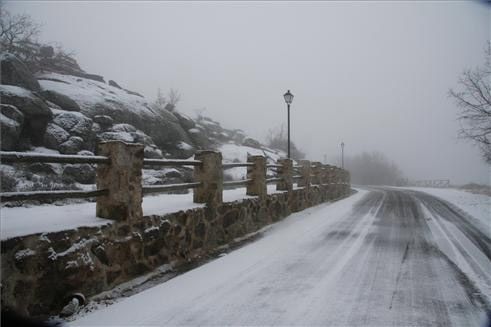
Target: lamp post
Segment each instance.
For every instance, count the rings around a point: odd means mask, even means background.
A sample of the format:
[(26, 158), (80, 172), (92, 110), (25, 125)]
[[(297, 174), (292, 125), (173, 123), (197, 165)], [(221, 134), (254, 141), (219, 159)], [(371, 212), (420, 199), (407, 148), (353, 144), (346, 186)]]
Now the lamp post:
[(341, 142), (341, 146), (342, 158), (342, 167), (344, 170), (344, 146), (345, 146), (344, 142)]
[(284, 95), (283, 94), (286, 104), (287, 102), (288, 119), (288, 158), (289, 160), (291, 156), (290, 155), (290, 104), (292, 103), (293, 97), (294, 97), (292, 93), (291, 94), (289, 89)]

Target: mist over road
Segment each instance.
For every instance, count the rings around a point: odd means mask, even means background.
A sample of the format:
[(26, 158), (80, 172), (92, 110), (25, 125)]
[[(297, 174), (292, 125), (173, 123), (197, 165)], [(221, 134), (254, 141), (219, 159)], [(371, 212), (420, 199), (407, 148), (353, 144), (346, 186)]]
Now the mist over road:
[(491, 279), (491, 242), (488, 234), (477, 228), (472, 219), (448, 203), (430, 195), (414, 191), (386, 188), (373, 188), (359, 191), (356, 195), (334, 203), (321, 205), (291, 216), (277, 224), (260, 239), (214, 261), (104, 309), (92, 313), (74, 322), (74, 325), (260, 325), (435, 326), (478, 326), (486, 309), (490, 309), (489, 302)]

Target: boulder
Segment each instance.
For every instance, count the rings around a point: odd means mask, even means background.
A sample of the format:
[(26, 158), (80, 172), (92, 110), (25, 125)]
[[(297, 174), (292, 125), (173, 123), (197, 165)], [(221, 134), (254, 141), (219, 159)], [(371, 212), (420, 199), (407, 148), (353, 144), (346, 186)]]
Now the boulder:
[(110, 116), (104, 115), (97, 115), (93, 117), (93, 121), (101, 126), (101, 128), (105, 129), (110, 127), (114, 124), (114, 120)]
[(0, 116), (1, 148), (2, 150), (9, 151), (15, 150), (21, 134), (24, 121), (24, 116), (15, 106), (9, 105), (0, 104), (0, 109), (1, 111)]
[(188, 131), (190, 137), (193, 143), (194, 144), (198, 147), (202, 149), (204, 149), (208, 148), (211, 144), (210, 138), (205, 134), (203, 130), (197, 128), (193, 128)]
[(100, 82), (105, 83), (105, 82), (103, 77), (99, 75), (86, 73), (80, 73), (76, 75), (84, 78), (89, 79)]
[(22, 136), (30, 140), (33, 145), (42, 145), (42, 143), (48, 122), (52, 119), (52, 113), (50, 109), (44, 101), (26, 89), (20, 87), (7, 85), (0, 85), (0, 97), (3, 104), (8, 104), (16, 107), (24, 116), (24, 124), (22, 130)]
[(129, 124), (125, 123), (120, 123), (122, 124), (117, 124), (113, 126), (112, 125), (111, 131), (114, 132), (126, 132), (130, 133), (138, 131), (137, 130), (135, 127)]
[(70, 134), (65, 130), (61, 127), (53, 123), (49, 123), (47, 127), (46, 132), (44, 136), (44, 143), (47, 148), (54, 149), (58, 150), (61, 144), (68, 140), (70, 138)]
[(242, 143), (242, 145), (251, 147), (261, 149), (262, 147), (261, 143), (258, 141), (254, 139), (250, 138), (245, 138)]
[(147, 146), (145, 146), (144, 151), (144, 157), (146, 158), (155, 159), (159, 159), (163, 158), (162, 151), (159, 149), (155, 147)]
[[(174, 145), (181, 141), (191, 144), (193, 143), (185, 130), (181, 125), (177, 117), (168, 111), (163, 109), (157, 112), (150, 107), (147, 100), (139, 94), (110, 86), (106, 84), (99, 83), (72, 76), (52, 73), (41, 73), (37, 76), (43, 90), (53, 90), (63, 94), (69, 97), (77, 102), (81, 109), (81, 113), (90, 118), (95, 119), (96, 116), (103, 115), (111, 117), (115, 124), (122, 123), (130, 123), (137, 129), (152, 137), (153, 140), (158, 147), (163, 150), (167, 147), (171, 153)], [(101, 124), (102, 129), (104, 130), (103, 124)]]
[(59, 149), (60, 153), (65, 154), (75, 154), (79, 152), (83, 149), (84, 145), (84, 141), (82, 138), (75, 136), (71, 136), (68, 140), (59, 145)]
[(45, 90), (41, 92), (42, 97), (47, 100), (57, 105), (63, 109), (63, 110), (72, 111), (80, 111), (80, 108), (78, 104), (73, 100), (67, 96), (52, 90)]
[(130, 133), (126, 132), (106, 132), (99, 134), (98, 137), (100, 141), (109, 141), (114, 140), (121, 141), (127, 143), (134, 143), (134, 138)]
[(11, 54), (7, 53), (0, 54), (1, 78), (1, 84), (12, 85), (22, 87), (32, 91), (40, 91), (40, 86), (37, 80), (29, 70), (26, 65), (15, 56)]
[(94, 184), (96, 176), (96, 170), (93, 165), (87, 164), (73, 164), (69, 165), (66, 165), (62, 176), (65, 178), (72, 179), (77, 182), (83, 184)]
[(108, 83), (109, 85), (115, 87), (119, 89), (122, 89), (122, 87), (117, 84), (119, 83), (117, 83), (113, 80), (109, 80)]
[(192, 119), (182, 114), (176, 113), (173, 114), (177, 117), (177, 118), (181, 126), (186, 130), (188, 130), (194, 128), (196, 124), (195, 123)]
[(92, 120), (81, 113), (75, 112), (59, 111), (55, 111), (55, 117), (52, 122), (61, 127), (73, 135), (80, 137), (85, 140), (89, 141), (93, 139), (93, 135), (92, 126), (93, 124)]
[(38, 174), (56, 174), (56, 170), (53, 165), (54, 164), (46, 163), (41, 163), (37, 162), (39, 163), (33, 163), (31, 164), (27, 167), (28, 171)]
[(139, 130), (135, 131), (137, 132), (131, 133), (130, 133), (133, 137), (134, 138), (134, 142), (137, 143), (143, 144), (148, 146), (152, 146), (155, 147), (155, 145), (151, 137), (147, 135), (143, 132)]

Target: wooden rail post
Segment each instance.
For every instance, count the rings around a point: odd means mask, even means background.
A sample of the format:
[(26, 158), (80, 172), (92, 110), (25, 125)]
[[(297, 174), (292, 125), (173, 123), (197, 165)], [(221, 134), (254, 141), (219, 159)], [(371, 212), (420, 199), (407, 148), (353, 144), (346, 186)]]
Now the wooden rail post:
[(106, 189), (110, 192), (107, 195), (97, 197), (96, 208), (96, 213), (98, 217), (123, 221), (130, 221), (142, 217), (142, 173), (144, 153), (144, 146), (140, 144), (129, 144), (119, 141), (110, 141), (98, 143), (98, 155), (107, 156), (110, 160), (110, 165), (97, 165), (97, 177), (96, 179), (97, 189)]
[(293, 181), (292, 177), (293, 177), (292, 173), (293, 167), (293, 161), (290, 159), (279, 159), (278, 164), (282, 166), (278, 169), (278, 177), (282, 179), (281, 180), (277, 182), (276, 187), (277, 190), (285, 190), (291, 192), (293, 189)]
[(302, 160), (299, 162), (301, 166), (301, 171), (302, 179), (298, 182), (298, 186), (300, 187), (304, 187), (308, 189), (310, 187), (311, 179), (311, 165), (310, 161), (306, 160)]
[(205, 203), (211, 206), (215, 206), (221, 204), (223, 201), (223, 180), (222, 159), (222, 155), (220, 152), (205, 150), (207, 151), (200, 151), (195, 154), (194, 159), (202, 162), (202, 165), (194, 167), (194, 181), (202, 183), (198, 187), (194, 189), (193, 197), (194, 203)]
[(250, 166), (247, 167), (247, 178), (252, 180), (247, 186), (246, 193), (247, 195), (263, 197), (267, 196), (266, 173), (266, 160), (264, 156), (248, 156), (247, 161), (254, 164), (252, 167)]

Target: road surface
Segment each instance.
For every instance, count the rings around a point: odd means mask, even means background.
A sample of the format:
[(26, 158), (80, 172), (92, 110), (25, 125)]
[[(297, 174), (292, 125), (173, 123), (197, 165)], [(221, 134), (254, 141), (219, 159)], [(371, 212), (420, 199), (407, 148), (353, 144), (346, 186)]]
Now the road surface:
[(321, 205), (293, 215), (276, 225), (260, 239), (207, 264), (106, 308), (91, 313), (73, 322), (74, 325), (312, 325), (337, 326), (479, 326), (489, 305), (491, 278), (491, 241), (488, 234), (472, 224), (472, 219), (449, 204), (425, 193), (398, 189), (375, 189), (361, 190), (351, 197), (335, 203)]

